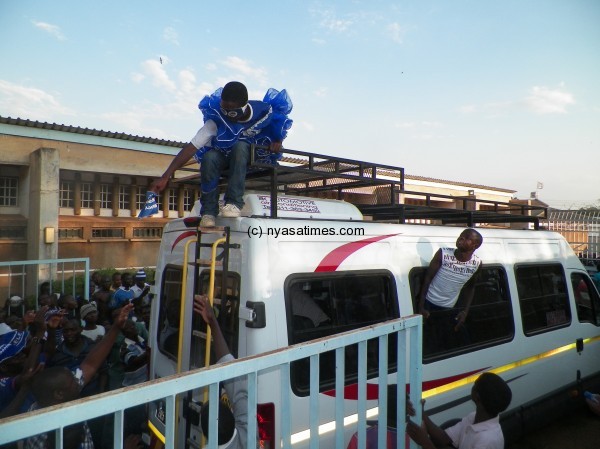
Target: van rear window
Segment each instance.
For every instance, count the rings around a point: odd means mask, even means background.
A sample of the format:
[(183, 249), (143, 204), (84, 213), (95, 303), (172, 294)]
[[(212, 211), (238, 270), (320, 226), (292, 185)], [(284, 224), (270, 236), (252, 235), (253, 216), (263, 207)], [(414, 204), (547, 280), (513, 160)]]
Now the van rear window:
[(515, 275), (517, 283), (524, 335), (533, 335), (548, 331), (555, 328), (567, 326), (571, 323), (571, 312), (568, 299), (565, 275), (561, 264), (550, 264), (520, 265), (515, 268)]
[[(288, 338), (289, 344), (299, 343), (359, 328), (399, 317), (395, 284), (392, 274), (388, 271), (348, 272), (322, 273), (290, 276), (285, 282), (285, 297), (288, 326)], [(291, 382), (294, 392), (300, 396), (307, 396), (309, 392), (309, 359), (293, 362), (291, 373)], [(335, 354), (330, 352), (320, 355), (320, 391), (325, 391), (335, 386)], [(357, 345), (346, 348), (346, 381), (349, 385), (357, 380)], [(378, 344), (376, 340), (368, 342), (367, 374), (370, 379), (377, 375), (378, 363)], [(389, 356), (391, 371), (395, 371), (396, 362), (395, 339), (390, 339)]]

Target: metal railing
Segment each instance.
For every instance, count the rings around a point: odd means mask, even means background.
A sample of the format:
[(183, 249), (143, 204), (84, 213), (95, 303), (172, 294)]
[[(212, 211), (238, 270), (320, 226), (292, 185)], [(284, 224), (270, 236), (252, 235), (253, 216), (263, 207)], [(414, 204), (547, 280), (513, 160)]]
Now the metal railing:
[(57, 283), (60, 288), (60, 293), (77, 295), (76, 285), (77, 275), (83, 275), (83, 289), (82, 293), (86, 299), (89, 291), (89, 275), (90, 263), (89, 258), (67, 258), (65, 259), (53, 259), (31, 260), (0, 262), (0, 298), (7, 299), (16, 295), (23, 299), (34, 298), (37, 306), (40, 290), (40, 284), (46, 281), (50, 283), (50, 292), (55, 293), (53, 286)]
[[(291, 411), (290, 363), (296, 360), (308, 358), (310, 362), (310, 401), (310, 448), (319, 448), (319, 438), (314, 437), (324, 431), (319, 418), (319, 354), (335, 350), (336, 362), (335, 389), (335, 421), (327, 425), (334, 428), (336, 449), (345, 449), (344, 434), (348, 429), (344, 422), (344, 372), (345, 346), (358, 345), (358, 397), (355, 416), (356, 427), (349, 430), (357, 432), (358, 447), (365, 447), (367, 422), (367, 341), (377, 339), (379, 344), (378, 389), (378, 435), (379, 447), (385, 447), (387, 428), (388, 338), (397, 338), (397, 366), (402, 368), (392, 375), (390, 383), (403, 386), (397, 390), (404, 393), (404, 386), (408, 384), (412, 403), (418, 404), (421, 397), (422, 361), (422, 317), (415, 315), (277, 350), (267, 353), (167, 377), (130, 387), (0, 420), (0, 444), (21, 440), (37, 434), (58, 430), (56, 434), (56, 448), (63, 449), (62, 431), (67, 426), (107, 414), (114, 414), (114, 449), (123, 448), (124, 409), (158, 400), (165, 402), (165, 449), (174, 448), (178, 439), (176, 435), (176, 395), (207, 386), (209, 387), (210, 421), (215, 428), (219, 382), (240, 377), (247, 379), (248, 391), (248, 416), (256, 416), (257, 401), (257, 380), (263, 371), (279, 370), (281, 377), (281, 405), (278, 409), (276, 419), (281, 425), (281, 442), (275, 446), (290, 449), (292, 445), (291, 434), (293, 415)], [(397, 447), (404, 447), (405, 437), (403, 429), (406, 412), (405, 394), (397, 394), (396, 404), (397, 416)], [(257, 427), (249, 424), (246, 447), (253, 448), (257, 439)], [(217, 447), (217, 439), (211, 438), (206, 447), (213, 449)], [(421, 407), (416, 407), (416, 422), (420, 422)], [(180, 437), (178, 446), (185, 447)], [(216, 434), (216, 429), (211, 428), (209, 433)]]

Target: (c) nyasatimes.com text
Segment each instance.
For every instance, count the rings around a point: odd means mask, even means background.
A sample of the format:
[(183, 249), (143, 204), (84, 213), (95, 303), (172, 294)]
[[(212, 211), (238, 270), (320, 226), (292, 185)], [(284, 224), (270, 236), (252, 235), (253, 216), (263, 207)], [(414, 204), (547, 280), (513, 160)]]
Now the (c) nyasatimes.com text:
[(306, 225), (305, 226), (291, 227), (274, 227), (250, 226), (247, 232), (249, 238), (258, 237), (258, 238), (267, 237), (272, 237), (277, 238), (281, 236), (365, 236), (364, 228), (356, 227), (344, 227), (338, 228), (328, 227), (314, 227)]

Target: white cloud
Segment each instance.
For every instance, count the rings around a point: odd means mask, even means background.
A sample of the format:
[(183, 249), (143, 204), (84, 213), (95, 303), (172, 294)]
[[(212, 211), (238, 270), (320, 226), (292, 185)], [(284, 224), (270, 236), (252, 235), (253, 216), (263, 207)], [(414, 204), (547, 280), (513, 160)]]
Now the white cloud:
[(61, 30), (58, 26), (43, 22), (36, 21), (32, 21), (33, 25), (37, 28), (48, 33), (54, 37), (59, 40), (66, 40), (66, 38), (63, 34)]
[(478, 108), (477, 107), (476, 105), (470, 104), (468, 105), (464, 105), (459, 107), (458, 110), (461, 113), (467, 114), (476, 112)]
[(320, 97), (326, 97), (328, 92), (328, 88), (326, 87), (321, 87), (315, 91), (314, 92), (315, 96)]
[(154, 60), (147, 60), (142, 63), (143, 70), (152, 80), (152, 82), (156, 87), (163, 88), (169, 91), (175, 91), (176, 87), (175, 83), (171, 80), (170, 80), (168, 75), (160, 61)]
[(3, 115), (26, 118), (36, 120), (55, 122), (58, 115), (74, 115), (73, 111), (61, 104), (55, 96), (37, 88), (24, 86), (5, 81), (0, 79), (0, 109)]
[(168, 27), (163, 30), (163, 39), (175, 45), (179, 46), (178, 34), (176, 30), (172, 27)]
[(535, 86), (530, 90), (530, 94), (525, 100), (525, 102), (529, 108), (529, 109), (538, 114), (547, 114), (566, 113), (569, 105), (576, 104), (572, 94), (563, 90), (561, 84), (561, 88), (553, 89), (543, 86)]
[(402, 27), (398, 23), (394, 22), (394, 23), (389, 24), (386, 29), (386, 33), (394, 42), (399, 44), (403, 43), (403, 39), (404, 31)]
[(133, 82), (137, 84), (141, 83), (145, 78), (145, 74), (144, 76), (142, 73), (136, 72), (132, 72), (134, 73), (131, 73), (130, 77)]
[(333, 32), (340, 33), (348, 31), (354, 23), (354, 20), (350, 16), (344, 17), (340, 17), (331, 9), (325, 9), (320, 5), (316, 5), (308, 10), (311, 14), (311, 15), (319, 19), (319, 26)]
[(253, 79), (257, 81), (262, 85), (266, 84), (267, 80), (267, 72), (265, 68), (259, 67), (253, 67), (251, 62), (243, 59), (236, 56), (231, 56), (220, 62), (223, 65), (249, 78)]

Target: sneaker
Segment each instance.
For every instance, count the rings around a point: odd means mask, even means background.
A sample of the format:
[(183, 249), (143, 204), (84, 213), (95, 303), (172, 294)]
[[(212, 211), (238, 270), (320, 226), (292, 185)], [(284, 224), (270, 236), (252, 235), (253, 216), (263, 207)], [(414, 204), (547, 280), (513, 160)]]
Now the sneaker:
[(228, 203), (224, 205), (221, 211), (221, 215), (224, 217), (233, 218), (238, 217), (241, 215), (241, 211), (237, 206)]
[(200, 223), (200, 227), (214, 227), (215, 225), (215, 216), (211, 215), (203, 215), (201, 218)]

